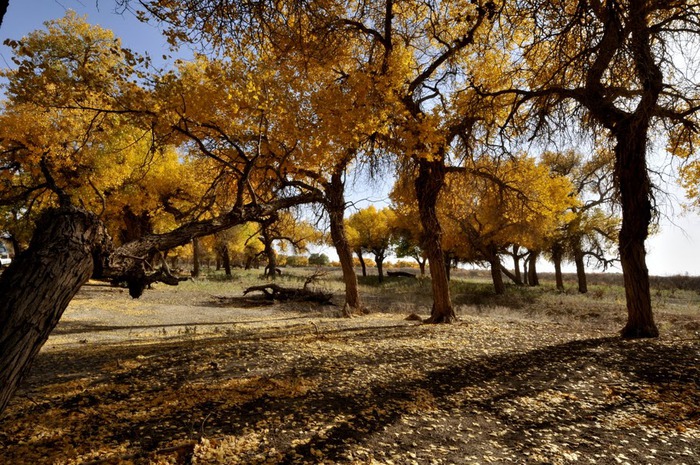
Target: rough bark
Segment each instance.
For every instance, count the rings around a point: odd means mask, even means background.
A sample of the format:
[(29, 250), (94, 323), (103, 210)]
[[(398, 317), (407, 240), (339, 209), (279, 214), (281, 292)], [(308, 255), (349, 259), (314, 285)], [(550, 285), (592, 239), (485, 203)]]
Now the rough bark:
[(4, 410), (11, 396), (73, 297), (92, 274), (95, 259), (108, 250), (109, 239), (103, 225), (95, 215), (74, 207), (66, 207), (47, 211), (37, 225), (36, 231), (28, 249), (16, 258), (0, 279), (0, 344), (0, 413)]
[(359, 291), (356, 273), (353, 265), (352, 250), (348, 242), (345, 230), (344, 218), (345, 208), (344, 185), (342, 177), (342, 173), (336, 171), (331, 177), (331, 181), (324, 186), (326, 195), (325, 208), (328, 213), (330, 226), (331, 238), (340, 262), (345, 286), (345, 306), (355, 311), (361, 310), (362, 306)]
[(637, 135), (646, 133), (646, 129), (638, 127), (642, 122), (638, 121), (620, 132), (615, 150), (616, 157), (615, 170), (619, 186), (622, 211), (622, 225), (619, 235), (619, 248), (624, 280), (628, 314), (628, 322), (621, 332), (624, 338), (636, 338), (657, 337), (659, 333), (654, 321), (651, 303), (649, 277), (646, 261), (645, 241), (647, 237), (652, 215), (651, 194), (651, 186), (646, 165), (646, 139)]
[(418, 175), (415, 181), (415, 186), (418, 203), (421, 224), (424, 232), (422, 242), (428, 258), (431, 277), (433, 300), (431, 315), (425, 322), (430, 323), (448, 323), (457, 319), (451, 304), (451, 300), (445, 260), (441, 242), (442, 230), (437, 214), (437, 203), (439, 194), (444, 184), (445, 176), (445, 167), (442, 160), (432, 161), (421, 158), (418, 162)]

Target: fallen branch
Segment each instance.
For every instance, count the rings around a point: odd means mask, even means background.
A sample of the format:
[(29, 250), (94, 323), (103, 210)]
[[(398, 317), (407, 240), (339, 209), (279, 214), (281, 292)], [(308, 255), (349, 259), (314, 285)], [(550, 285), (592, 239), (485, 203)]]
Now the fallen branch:
[(416, 278), (416, 274), (414, 273), (402, 271), (387, 271), (387, 275), (390, 277), (405, 277)]

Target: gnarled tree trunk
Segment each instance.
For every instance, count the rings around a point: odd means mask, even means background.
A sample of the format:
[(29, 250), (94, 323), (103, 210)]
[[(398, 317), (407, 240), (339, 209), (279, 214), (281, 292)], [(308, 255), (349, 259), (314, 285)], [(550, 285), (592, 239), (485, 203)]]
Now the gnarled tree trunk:
[(625, 287), (628, 315), (627, 325), (621, 331), (622, 337), (631, 338), (658, 337), (659, 333), (654, 321), (651, 303), (649, 277), (646, 261), (645, 241), (647, 237), (652, 215), (651, 194), (651, 185), (646, 164), (646, 137), (640, 137), (641, 134), (647, 135), (647, 130), (640, 126), (646, 121), (627, 122), (619, 132), (615, 149), (616, 160), (615, 165), (615, 173), (620, 190), (620, 196), (622, 208), (622, 224), (619, 236), (619, 247)]
[(419, 159), (418, 164), (418, 175), (415, 181), (415, 186), (421, 223), (423, 228), (423, 235), (422, 242), (428, 258), (431, 277), (433, 300), (431, 315), (425, 322), (430, 323), (448, 323), (454, 321), (456, 317), (451, 301), (445, 259), (441, 243), (442, 231), (437, 214), (437, 203), (439, 194), (444, 184), (445, 176), (445, 167), (442, 160), (434, 161)]
[(487, 257), (490, 267), (491, 275), (495, 293), (501, 295), (505, 293), (505, 285), (503, 280), (502, 271), (502, 265), (500, 259), (498, 255), (497, 247), (490, 245), (487, 249), (488, 257)]
[(326, 200), (325, 205), (327, 211), (329, 215), (331, 238), (340, 262), (345, 286), (345, 292), (346, 306), (356, 311), (361, 310), (362, 306), (358, 286), (357, 278), (353, 264), (352, 254), (352, 250), (348, 242), (345, 230), (344, 218), (345, 208), (344, 185), (341, 173), (337, 171), (331, 175), (331, 182), (325, 185)]
[(539, 286), (539, 280), (537, 271), (536, 267), (536, 263), (539, 256), (539, 251), (531, 251), (528, 258), (528, 286)]
[(365, 277), (367, 276), (366, 264), (362, 253), (362, 249), (360, 248), (356, 248), (355, 252), (358, 258), (359, 262), (361, 266), (362, 276)]
[(64, 207), (47, 211), (39, 222), (29, 248), (15, 260), (0, 278), (0, 379), (0, 413), (4, 410), (10, 398), (71, 300), (81, 287), (90, 277), (94, 268), (94, 260), (109, 249), (109, 238), (103, 225), (95, 215), (74, 207)]

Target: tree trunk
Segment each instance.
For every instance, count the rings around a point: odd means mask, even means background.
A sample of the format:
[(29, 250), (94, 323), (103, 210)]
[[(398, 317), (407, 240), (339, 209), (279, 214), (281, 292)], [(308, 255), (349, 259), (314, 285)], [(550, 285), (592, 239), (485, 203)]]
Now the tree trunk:
[(103, 225), (95, 215), (73, 207), (66, 207), (47, 211), (37, 225), (34, 236), (28, 249), (16, 258), (0, 279), (0, 380), (0, 413), (4, 410), (11, 396), (73, 297), (93, 272), (95, 257), (108, 250), (109, 239)]
[(529, 286), (539, 286), (539, 280), (536, 267), (536, 263), (539, 256), (539, 252), (535, 251), (531, 251), (528, 260), (528, 282)]
[(579, 244), (574, 247), (573, 254), (574, 252), (574, 262), (576, 267), (578, 286), (578, 292), (584, 294), (588, 292), (587, 284), (587, 280), (584, 261), (584, 255)]
[(629, 124), (619, 132), (615, 149), (615, 172), (619, 187), (622, 210), (622, 224), (619, 236), (619, 248), (624, 280), (628, 315), (628, 322), (621, 332), (624, 338), (636, 338), (657, 337), (659, 333), (654, 321), (651, 303), (649, 277), (646, 262), (645, 242), (652, 216), (651, 185), (646, 164), (646, 129)]
[(232, 276), (231, 269), (231, 262), (230, 257), (229, 250), (227, 245), (223, 245), (221, 249), (221, 255), (222, 265), (224, 269), (225, 273), (225, 275), (229, 277)]
[(383, 282), (383, 262), (384, 258), (383, 254), (375, 254), (375, 262), (377, 267), (378, 273), (378, 282), (381, 283)]
[(505, 293), (505, 286), (501, 269), (502, 267), (500, 259), (498, 255), (496, 247), (492, 246), (488, 246), (488, 259), (490, 266), (491, 275), (495, 293), (498, 295), (501, 295)]
[(363, 256), (361, 247), (355, 250), (356, 254), (360, 263), (362, 272), (362, 276), (365, 277), (367, 276), (366, 265)]
[(563, 248), (561, 244), (555, 243), (552, 247), (552, 260), (554, 265), (555, 271), (555, 278), (556, 286), (557, 290), (561, 291), (565, 291), (563, 280), (561, 265), (563, 258)]
[(192, 238), (193, 258), (193, 268), (191, 273), (192, 277), (196, 278), (200, 276), (200, 260), (201, 250), (199, 238)]
[(426, 272), (426, 259), (417, 259), (421, 275), (421, 276), (425, 276)]
[(520, 267), (520, 258), (519, 251), (520, 247), (517, 245), (512, 245), (512, 252), (514, 271), (515, 280), (514, 280), (517, 285), (521, 285), (523, 284)]
[(272, 280), (276, 280), (277, 257), (273, 245), (273, 240), (265, 228), (268, 226), (263, 225), (262, 240), (264, 247), (264, 252), (267, 259), (267, 265), (265, 269), (264, 275), (268, 278)]
[(433, 300), (431, 315), (425, 322), (430, 323), (448, 323), (455, 320), (456, 316), (452, 307), (445, 261), (441, 242), (442, 230), (437, 214), (437, 202), (440, 191), (444, 185), (445, 173), (445, 167), (442, 160), (430, 161), (423, 159), (417, 160), (419, 173), (415, 181), (415, 186), (418, 203), (420, 219), (423, 230), (422, 244), (428, 258), (431, 277)]
[(362, 309), (358, 286), (357, 278), (353, 264), (352, 250), (347, 240), (344, 221), (345, 206), (344, 187), (342, 173), (337, 170), (331, 175), (331, 182), (325, 185), (326, 200), (325, 207), (329, 215), (331, 238), (340, 262), (345, 286), (345, 305), (353, 310), (357, 311)]

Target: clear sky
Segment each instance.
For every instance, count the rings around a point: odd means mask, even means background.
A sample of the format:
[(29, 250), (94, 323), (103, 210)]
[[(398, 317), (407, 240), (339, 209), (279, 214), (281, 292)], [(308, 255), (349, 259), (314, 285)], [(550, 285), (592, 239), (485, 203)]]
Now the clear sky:
[[(63, 16), (68, 8), (87, 16), (88, 21), (114, 31), (116, 36), (120, 37), (124, 46), (130, 48), (136, 52), (149, 52), (155, 65), (159, 67), (162, 62), (161, 55), (170, 53), (167, 43), (156, 26), (141, 23), (129, 12), (119, 14), (115, 12), (115, 4), (113, 0), (10, 0), (10, 5), (0, 30), (0, 41), (10, 38), (18, 39), (31, 31), (42, 27), (45, 21)], [(647, 261), (651, 274), (660, 275), (685, 274), (700, 275), (700, 217), (696, 212), (684, 213), (676, 198), (664, 208), (665, 216), (661, 222), (660, 232), (647, 241), (647, 248), (649, 253)], [(383, 200), (377, 197), (377, 189), (374, 185), (371, 194), (366, 194), (361, 187), (356, 187), (352, 197), (359, 200), (371, 196), (372, 200)], [(0, 67), (10, 66), (11, 52), (6, 46), (0, 46)], [(675, 193), (678, 198), (682, 200), (682, 194), (678, 188), (671, 185), (662, 187)]]

